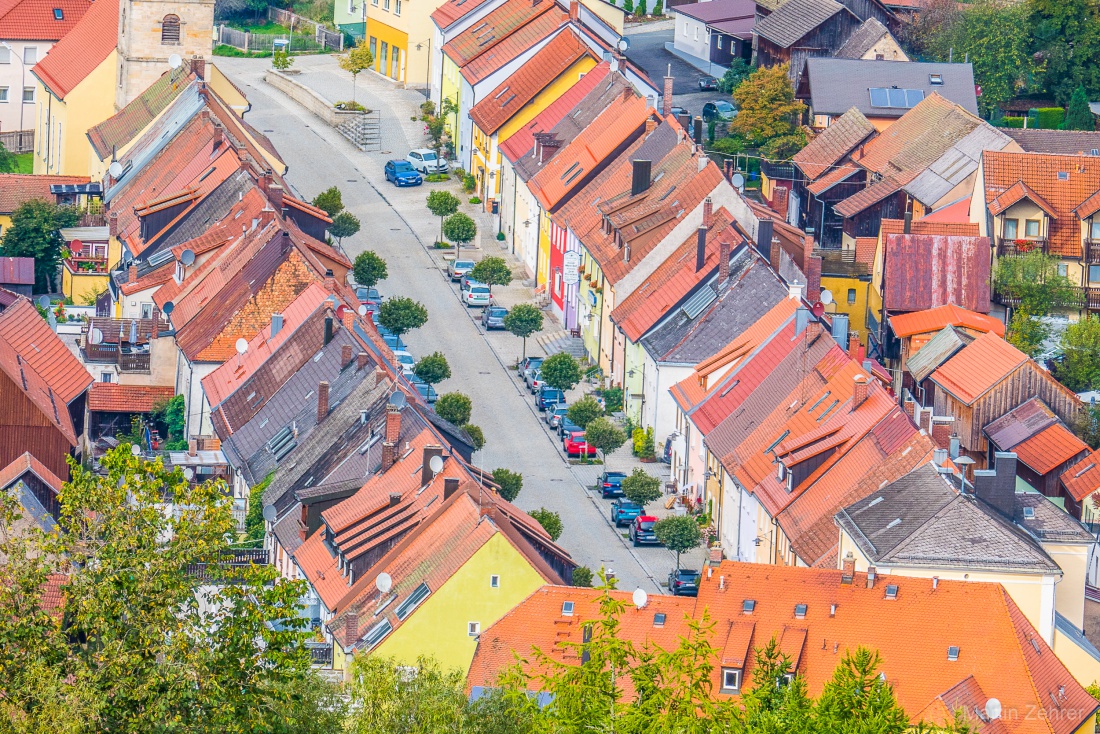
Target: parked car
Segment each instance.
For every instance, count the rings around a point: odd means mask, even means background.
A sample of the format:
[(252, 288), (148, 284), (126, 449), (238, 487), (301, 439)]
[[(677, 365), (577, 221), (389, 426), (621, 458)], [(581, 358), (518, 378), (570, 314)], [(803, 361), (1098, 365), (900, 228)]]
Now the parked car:
[(698, 571), (686, 569), (677, 569), (670, 572), (668, 578), (668, 585), (669, 593), (673, 595), (694, 596), (698, 595), (698, 589), (701, 573)]
[(569, 419), (567, 413), (559, 420), (558, 430), (559, 436), (563, 438), (568, 433), (574, 431), (583, 431), (582, 427), (574, 423)]
[(525, 384), (529, 383), (529, 380), (541, 365), (543, 361), (543, 357), (526, 357), (520, 365), (519, 370)]
[(700, 91), (717, 91), (718, 87), (718, 80), (712, 76), (703, 76), (698, 81), (698, 86)]
[(451, 261), (448, 265), (447, 270), (449, 278), (453, 281), (462, 279), (475, 265), (474, 260), (457, 259)]
[(529, 388), (532, 393), (537, 393), (545, 384), (541, 377), (541, 371), (536, 369), (527, 382)]
[(492, 298), (489, 286), (475, 283), (462, 294), (463, 301), (467, 307), (487, 307), (492, 305)]
[(429, 405), (433, 405), (438, 400), (438, 394), (430, 384), (414, 379), (412, 381), (413, 387), (417, 390)]
[(588, 444), (583, 430), (568, 432), (563, 441), (563, 448), (568, 457), (578, 456), (583, 458), (596, 456), (598, 450)]
[(425, 174), (445, 173), (450, 169), (446, 161), (438, 157), (434, 151), (430, 149), (417, 149), (410, 152), (406, 159), (416, 171)]
[(487, 330), (504, 328), (504, 318), (508, 315), (508, 310), (502, 307), (496, 306), (492, 306), (483, 311), (482, 322), (483, 327)]
[(395, 351), (395, 357), (403, 372), (406, 376), (410, 376), (414, 374), (415, 361), (409, 353), (405, 351)]
[(670, 108), (670, 113), (674, 116), (678, 118), (682, 115), (688, 115), (690, 118), (691, 114), (688, 109), (681, 106), (674, 106)]
[(731, 121), (737, 114), (737, 109), (730, 103), (723, 100), (715, 100), (704, 104), (702, 110), (702, 116), (705, 121), (715, 120), (724, 121)]
[(373, 303), (378, 304), (382, 302), (383, 297), (376, 287), (357, 286), (355, 292), (356, 298), (363, 304)]
[(537, 409), (541, 412), (545, 411), (549, 408), (565, 401), (565, 397), (561, 390), (544, 386), (539, 391), (535, 401)]
[(619, 498), (612, 501), (611, 506), (611, 520), (616, 527), (620, 527), (630, 524), (637, 517), (643, 514), (644, 510), (642, 506), (624, 498)]
[(620, 497), (624, 494), (622, 486), (622, 482), (626, 477), (626, 473), (615, 471), (604, 471), (599, 478), (597, 485), (601, 490), (603, 498), (616, 497)]
[(629, 533), (629, 537), (635, 547), (643, 544), (660, 545), (660, 542), (653, 530), (658, 518), (647, 515), (638, 515), (630, 525)]
[(399, 336), (388, 333), (381, 336), (383, 336), (384, 341), (391, 350), (395, 352), (400, 352), (407, 351), (406, 346)]
[(391, 181), (398, 187), (407, 186), (418, 186), (422, 184), (423, 180), (421, 175), (408, 160), (390, 160), (385, 165), (384, 171), (386, 180)]
[(473, 278), (469, 272), (460, 277), (460, 291), (468, 291), (474, 284), (481, 284)]
[(551, 428), (556, 429), (567, 412), (569, 406), (563, 402), (556, 404), (553, 408), (546, 411), (546, 422)]

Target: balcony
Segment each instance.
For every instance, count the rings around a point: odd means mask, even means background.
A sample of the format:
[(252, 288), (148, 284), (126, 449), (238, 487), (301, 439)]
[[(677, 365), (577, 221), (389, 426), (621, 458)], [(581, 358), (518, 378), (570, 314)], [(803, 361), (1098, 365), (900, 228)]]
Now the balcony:
[(108, 273), (107, 259), (104, 257), (86, 257), (73, 255), (63, 260), (65, 267), (72, 273), (77, 275), (84, 274), (102, 274), (104, 275)]
[(1000, 236), (997, 240), (998, 256), (1016, 256), (1036, 251), (1048, 253), (1048, 240), (1044, 238), (1007, 239)]
[(1086, 238), (1084, 244), (1085, 254), (1088, 264), (1100, 264), (1100, 239)]
[[(1085, 308), (1091, 311), (1100, 311), (1100, 287), (1084, 287), (1076, 286), (1071, 289), (1072, 295), (1068, 298), (1060, 300), (1053, 305), (1065, 308)], [(1011, 297), (999, 292), (994, 292), (994, 301), (1006, 307), (1016, 308), (1019, 304), (1021, 299)]]

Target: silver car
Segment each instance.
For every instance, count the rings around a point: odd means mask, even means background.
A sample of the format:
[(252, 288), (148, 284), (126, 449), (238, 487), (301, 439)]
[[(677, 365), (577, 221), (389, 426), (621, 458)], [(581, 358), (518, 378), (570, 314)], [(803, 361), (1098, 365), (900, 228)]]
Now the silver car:
[(474, 260), (457, 259), (451, 261), (448, 265), (447, 270), (449, 278), (453, 281), (460, 280), (474, 268), (475, 264)]
[(545, 419), (547, 423), (551, 428), (556, 429), (560, 424), (567, 411), (569, 406), (564, 403), (560, 403), (546, 411)]

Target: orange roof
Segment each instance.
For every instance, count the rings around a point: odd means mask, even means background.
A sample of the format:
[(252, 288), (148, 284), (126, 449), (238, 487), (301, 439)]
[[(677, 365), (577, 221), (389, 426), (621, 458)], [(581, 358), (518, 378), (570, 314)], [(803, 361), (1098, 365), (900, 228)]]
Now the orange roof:
[(55, 95), (62, 100), (108, 57), (117, 48), (118, 36), (119, 0), (98, 0), (93, 2), (81, 19), (30, 71)]
[(1061, 474), (1060, 478), (1062, 483), (1071, 496), (1078, 502), (1082, 502), (1100, 488), (1100, 450), (1096, 450)]
[(730, 365), (739, 363), (743, 358), (751, 357), (757, 348), (787, 322), (801, 304), (793, 298), (785, 298), (776, 305), (744, 332), (710, 358), (699, 363), (695, 368), (695, 378), (700, 384), (712, 389), (716, 387), (709, 379), (711, 374)]
[(985, 333), (957, 353), (932, 373), (931, 378), (935, 383), (966, 404), (971, 404), (1028, 361), (1028, 357), (995, 333)]
[(127, 281), (119, 285), (120, 292), (124, 295), (128, 295), (152, 288), (162, 285), (172, 279), (174, 275), (174, 268), (167, 264), (163, 266), (151, 271), (134, 281)]
[[(952, 224), (970, 224), (969, 214), (971, 199), (969, 196), (950, 204), (941, 207), (927, 214), (918, 221), (929, 223)], [(975, 236), (979, 233), (975, 232)]]
[(985, 151), (982, 160), (986, 202), (990, 212), (996, 214), (1025, 196), (1033, 201), (1050, 215), (1049, 245), (1052, 254), (1070, 257), (1081, 257), (1081, 235), (1079, 214), (1074, 210), (1084, 204), (1100, 190), (1100, 159), (1089, 156)]
[(284, 195), (283, 200), (284, 204), (313, 216), (327, 223), (331, 224), (332, 220), (326, 212), (318, 207), (290, 196)]
[(1017, 454), (1017, 459), (1040, 475), (1045, 475), (1081, 454), (1089, 452), (1089, 447), (1060, 423), (1056, 423), (1013, 447), (1012, 451)]
[(589, 47), (570, 31), (564, 31), (559, 34), (496, 88), (471, 108), (469, 115), (476, 125), (487, 135), (492, 135), (541, 91), (569, 69), (577, 60), (590, 55)]
[(50, 185), (79, 184), (85, 184), (90, 181), (89, 177), (83, 176), (40, 175), (0, 173), (0, 213), (12, 213), (22, 204), (32, 200), (41, 199), (53, 202), (55, 197), (50, 193)]
[(484, 4), (487, 0), (448, 0), (444, 4), (437, 8), (430, 16), (434, 23), (441, 29), (445, 29), (456, 21)]
[(90, 388), (88, 398), (88, 409), (94, 412), (151, 413), (157, 405), (171, 399), (175, 393), (174, 386), (153, 386), (96, 382)]
[(338, 601), (346, 594), (349, 587), (348, 582), (338, 567), (338, 560), (335, 554), (331, 553), (325, 543), (325, 533), (317, 530), (294, 553), (294, 561), (322, 601), (329, 610), (335, 609)]
[(0, 313), (0, 340), (41, 376), (46, 385), (67, 405), (85, 391), (94, 378), (41, 317), (29, 299), (23, 297)]
[(926, 310), (889, 316), (890, 324), (896, 336), (902, 338), (916, 335), (938, 332), (948, 325), (959, 326), (973, 330), (990, 333), (1003, 337), (1005, 330), (1004, 323), (994, 317), (982, 314), (950, 304)]
[(542, 14), (556, 9), (555, 2), (534, 2), (530, 0), (508, 0), (495, 8), (481, 19), (459, 33), (442, 47), (442, 52), (460, 68), (479, 56), (489, 51), (515, 31)]
[[(0, 38), (10, 41), (19, 40), (31, 40), (58, 41), (74, 28), (92, 4), (89, 0), (1, 0), (0, 5)], [(61, 18), (57, 18), (57, 11), (61, 11)]]
[(8, 487), (27, 472), (32, 472), (56, 492), (61, 492), (63, 481), (29, 452), (25, 453), (0, 470), (0, 490)]
[[(813, 698), (819, 696), (845, 652), (863, 646), (880, 652), (881, 671), (892, 686), (898, 702), (915, 723), (940, 700), (940, 714), (950, 717), (956, 709), (983, 709), (987, 698), (997, 698), (1005, 711), (1043, 710), (1047, 716), (1004, 716), (998, 730), (1010, 734), (1071, 734), (1087, 724), (1098, 705), (1053, 653), (999, 584), (940, 579), (934, 589), (931, 580), (881, 575), (869, 589), (865, 573), (857, 573), (851, 583), (843, 584), (841, 571), (725, 561), (703, 575), (697, 600), (651, 594), (646, 607), (637, 610), (626, 592), (610, 592), (626, 605), (620, 616), (619, 637), (640, 649), (648, 643), (672, 651), (687, 634), (685, 617), (699, 620), (706, 612), (715, 626), (709, 642), (716, 650), (712, 682), (713, 695), (720, 697), (722, 666), (739, 667), (748, 686), (756, 664), (752, 652), (776, 637)], [(519, 659), (534, 674), (532, 649), (537, 647), (561, 664), (578, 665), (584, 625), (598, 619), (601, 590), (544, 586), (481, 634), (468, 676), (467, 687), (495, 687), (498, 673)], [(959, 685), (971, 680), (984, 695), (973, 701), (958, 697)], [(628, 675), (615, 682), (624, 689), (624, 701), (630, 698)], [(573, 615), (562, 615), (562, 603), (573, 601)], [(896, 598), (886, 598), (885, 585), (896, 585)], [(948, 661), (948, 648), (959, 648), (958, 660)], [(756, 602), (751, 613), (744, 613), (745, 600)], [(654, 624), (657, 612), (665, 615), (663, 627)], [(805, 605), (805, 615), (795, 616), (795, 605)]]
[(509, 62), (526, 52), (557, 30), (568, 21), (568, 13), (561, 11), (552, 11), (537, 16), (532, 21), (517, 29), (488, 51), (476, 57), (460, 69), (460, 73), (469, 84), (476, 85)]

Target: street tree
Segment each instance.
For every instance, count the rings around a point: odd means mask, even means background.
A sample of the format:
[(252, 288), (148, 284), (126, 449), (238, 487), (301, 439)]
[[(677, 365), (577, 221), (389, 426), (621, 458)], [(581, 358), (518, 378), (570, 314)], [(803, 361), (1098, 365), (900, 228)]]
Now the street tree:
[(788, 158), (806, 145), (806, 138), (799, 121), (806, 105), (794, 98), (794, 90), (788, 75), (788, 65), (783, 64), (771, 67), (760, 67), (742, 80), (732, 94), (739, 112), (729, 126), (730, 133), (741, 136), (751, 145), (758, 147), (765, 156), (774, 160)]
[(353, 78), (353, 90), (352, 101), (355, 102), (355, 85), (358, 74), (374, 65), (374, 57), (364, 40), (357, 45), (349, 49), (348, 52), (339, 58), (339, 65), (341, 69), (351, 74)]
[(597, 419), (604, 415), (604, 409), (597, 400), (589, 394), (569, 405), (566, 414), (569, 420), (583, 429)]
[(312, 204), (326, 212), (330, 218), (335, 216), (345, 209), (342, 200), (342, 193), (335, 185), (318, 194), (313, 200)]
[(571, 575), (571, 582), (574, 587), (591, 588), (594, 574), (591, 569), (585, 566), (578, 566), (573, 571)]
[(752, 69), (742, 58), (735, 58), (718, 82), (718, 91), (723, 94), (732, 94), (743, 79), (751, 73)]
[(378, 309), (378, 316), (379, 324), (396, 336), (401, 336), (413, 329), (419, 328), (427, 322), (428, 316), (426, 308), (418, 302), (408, 297), (396, 297), (385, 301)]
[(540, 508), (527, 513), (540, 524), (547, 532), (550, 536), (552, 540), (556, 541), (561, 535), (563, 530), (563, 526), (560, 515), (556, 512), (540, 507)]
[(1019, 349), (1030, 355), (1036, 355), (1051, 329), (1042, 319), (1058, 307), (1073, 307), (1080, 298), (1067, 276), (1058, 275), (1059, 258), (1034, 250), (1015, 257), (1002, 257), (997, 259), (994, 274), (995, 290), (1005, 296), (1019, 301), (1008, 328), (1007, 340)]
[(1074, 130), (1091, 131), (1095, 129), (1095, 118), (1090, 108), (1088, 96), (1083, 86), (1079, 85), (1074, 91), (1069, 101), (1066, 113), (1065, 126), (1066, 130)]
[(342, 244), (342, 240), (347, 237), (352, 236), (360, 230), (361, 226), (360, 220), (351, 213), (345, 209), (333, 217), (333, 221), (329, 228), (330, 235), (336, 239), (339, 244)]
[(606, 458), (607, 454), (616, 450), (624, 444), (627, 438), (624, 431), (605, 417), (599, 417), (588, 424), (585, 429), (585, 442), (595, 448)]
[(467, 423), (462, 427), (470, 438), (472, 443), (473, 449), (477, 451), (481, 450), (485, 444), (485, 440), (484, 433), (480, 427), (473, 424)]
[(60, 228), (75, 226), (79, 220), (79, 214), (75, 208), (59, 206), (46, 201), (37, 199), (25, 202), (17, 207), (11, 216), (11, 225), (5, 229), (0, 244), (0, 255), (11, 257), (34, 257), (35, 282), (34, 293), (54, 292), (55, 288), (55, 278), (59, 268), (64, 241), (60, 234)]
[(630, 475), (623, 479), (622, 488), (627, 499), (642, 506), (658, 500), (662, 495), (660, 479), (649, 474), (640, 468), (634, 468)]
[(446, 356), (437, 351), (420, 359), (414, 366), (414, 374), (422, 381), (430, 385), (434, 385), (451, 376), (451, 372)]
[(491, 291), (492, 285), (506, 286), (512, 281), (512, 272), (503, 258), (499, 257), (488, 257), (479, 261), (471, 271), (470, 277), (479, 282), (488, 285)]
[(1069, 324), (1063, 333), (1061, 339), (1061, 346), (1064, 358), (1056, 373), (1059, 381), (1074, 392), (1081, 392), (1100, 389), (1100, 318), (1090, 316)]
[(375, 252), (369, 250), (363, 252), (356, 256), (353, 267), (353, 273), (356, 283), (362, 286), (373, 287), (380, 281), (388, 278), (388, 269), (386, 261)]
[(548, 386), (564, 391), (568, 391), (578, 384), (582, 377), (580, 367), (576, 359), (566, 352), (560, 352), (545, 359), (539, 369), (542, 378)]
[(703, 539), (701, 530), (695, 518), (685, 515), (667, 517), (655, 523), (653, 530), (659, 541), (669, 549), (676, 553), (676, 569), (680, 567), (679, 561), (681, 553), (696, 548), (701, 544)]
[(521, 360), (526, 358), (526, 339), (541, 330), (543, 326), (543, 312), (534, 305), (525, 303), (516, 305), (508, 312), (503, 321), (505, 329), (523, 340), (523, 353)]
[(435, 411), (440, 417), (456, 426), (463, 426), (469, 422), (472, 411), (472, 401), (470, 397), (460, 392), (451, 392), (440, 395), (434, 406)]
[(464, 674), (456, 669), (445, 669), (434, 659), (421, 657), (416, 660), (415, 674), (409, 675), (409, 668), (399, 665), (394, 660), (376, 655), (355, 655), (346, 688), (354, 703), (345, 731), (355, 734), (427, 734), (466, 731), (467, 701), (464, 691)]
[(443, 224), (445, 218), (456, 213), (461, 202), (454, 194), (448, 191), (436, 189), (430, 192), (427, 198), (427, 207), (432, 214), (440, 218), (440, 242), (443, 238)]
[(523, 479), (522, 473), (513, 471), (505, 468), (498, 468), (492, 471), (493, 480), (500, 488), (498, 493), (506, 500), (510, 502), (514, 501), (522, 489)]
[(464, 213), (458, 212), (449, 216), (444, 220), (442, 230), (445, 238), (456, 245), (456, 258), (459, 257), (462, 245), (471, 243), (477, 234), (476, 225), (473, 219)]

